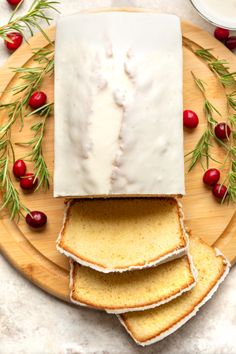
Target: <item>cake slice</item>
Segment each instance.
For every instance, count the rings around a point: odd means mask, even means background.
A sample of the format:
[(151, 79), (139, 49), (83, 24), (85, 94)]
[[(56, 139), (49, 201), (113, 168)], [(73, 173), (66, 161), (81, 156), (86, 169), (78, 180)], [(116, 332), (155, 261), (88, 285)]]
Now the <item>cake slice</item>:
[(184, 165), (182, 108), (182, 38), (179, 18), (173, 15), (153, 13), (145, 13), (113, 11), (100, 13), (79, 13), (69, 16), (62, 16), (57, 23), (55, 49), (55, 147), (54, 196), (81, 197), (148, 196), (175, 196), (184, 194)]
[(57, 241), (57, 249), (62, 253), (70, 257), (79, 263), (105, 273), (118, 271), (118, 272), (149, 267), (180, 257), (187, 253), (187, 237), (184, 229), (182, 211), (180, 204), (176, 199), (170, 198), (142, 198), (128, 199), (117, 198), (113, 199), (99, 199), (91, 200), (87, 199), (75, 200), (68, 204), (64, 222), (61, 232)]
[(190, 237), (190, 252), (198, 272), (198, 281), (196, 286), (190, 291), (170, 302), (157, 308), (145, 311), (131, 312), (120, 315), (120, 320), (133, 339), (139, 344), (144, 346), (161, 340), (175, 331), (188, 321), (192, 317), (196, 314), (200, 307), (206, 303), (212, 296), (217, 289), (219, 285), (225, 278), (229, 271), (230, 265), (226, 258), (216, 249), (214, 249), (199, 239)]
[(72, 302), (85, 306), (107, 311), (109, 313), (122, 313), (130, 311), (144, 310), (159, 306), (170, 301), (193, 288), (196, 284), (196, 271), (191, 260), (187, 255), (183, 257), (164, 264), (157, 267), (120, 273), (113, 273), (105, 274), (83, 266), (71, 261), (71, 298)]

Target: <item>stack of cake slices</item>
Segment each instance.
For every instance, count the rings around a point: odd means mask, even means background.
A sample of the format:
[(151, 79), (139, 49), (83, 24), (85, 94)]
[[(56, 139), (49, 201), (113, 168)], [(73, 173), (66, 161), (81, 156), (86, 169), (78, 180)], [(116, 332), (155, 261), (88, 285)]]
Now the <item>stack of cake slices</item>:
[(197, 310), (210, 298), (229, 271), (229, 264), (225, 258), (219, 251), (212, 248), (199, 239), (193, 237), (189, 238), (184, 228), (181, 206), (175, 198), (154, 198), (140, 199), (119, 199), (73, 200), (67, 204), (65, 220), (57, 242), (58, 250), (70, 258), (70, 293), (71, 301), (79, 305), (101, 310), (117, 315), (121, 322), (136, 342), (142, 345), (150, 344), (162, 339), (177, 329), (196, 314)]
[(63, 226), (57, 242), (57, 249), (70, 259), (70, 300), (79, 305), (101, 310), (117, 315), (128, 332), (138, 344), (145, 345), (160, 340), (177, 329), (196, 313), (199, 308), (210, 298), (229, 270), (229, 264), (223, 255), (198, 239), (188, 236), (185, 229), (180, 198), (184, 193), (184, 167), (182, 109), (182, 53), (180, 21), (176, 16), (151, 13), (109, 12), (77, 15), (61, 18), (57, 24), (55, 55), (55, 155), (54, 196), (72, 199), (67, 204)]

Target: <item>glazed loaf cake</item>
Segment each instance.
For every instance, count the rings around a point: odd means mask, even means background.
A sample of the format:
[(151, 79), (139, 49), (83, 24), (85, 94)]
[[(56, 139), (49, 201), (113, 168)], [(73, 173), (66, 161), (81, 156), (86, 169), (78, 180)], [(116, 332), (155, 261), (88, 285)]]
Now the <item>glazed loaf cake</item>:
[(180, 22), (177, 16), (152, 13), (120, 12), (77, 14), (61, 18), (57, 23), (55, 51), (55, 151), (54, 196), (92, 197), (125, 196), (175, 196), (184, 194), (184, 166), (182, 112), (182, 48)]
[(196, 314), (200, 307), (206, 303), (212, 296), (220, 284), (225, 278), (229, 271), (230, 265), (226, 258), (217, 250), (215, 250), (199, 239), (190, 237), (190, 254), (192, 255), (194, 264), (198, 272), (198, 280), (197, 284), (193, 289), (174, 300), (157, 308), (145, 311), (133, 312), (122, 314), (119, 318), (126, 329), (135, 341), (142, 346), (154, 343), (163, 339), (167, 336), (174, 332)]
[(62, 253), (79, 263), (105, 273), (118, 271), (121, 272), (133, 269), (140, 269), (156, 265), (184, 255), (187, 251), (188, 242), (186, 233), (184, 228), (182, 211), (180, 203), (176, 199), (170, 198), (115, 198), (111, 199), (77, 199), (68, 204), (65, 215), (64, 224), (57, 241), (57, 249)]
[(130, 311), (144, 310), (156, 307), (168, 302), (190, 290), (196, 285), (197, 274), (190, 257), (186, 255), (180, 258), (156, 267), (141, 270), (129, 271), (121, 273), (113, 273), (105, 274), (80, 265), (71, 261), (71, 301), (77, 304), (107, 311), (109, 313), (122, 313)]

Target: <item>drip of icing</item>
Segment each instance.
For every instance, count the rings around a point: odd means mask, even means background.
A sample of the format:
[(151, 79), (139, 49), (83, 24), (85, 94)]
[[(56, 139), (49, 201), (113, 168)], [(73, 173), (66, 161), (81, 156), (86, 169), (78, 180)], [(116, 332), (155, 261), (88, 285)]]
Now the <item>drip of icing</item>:
[(130, 88), (129, 97), (127, 91), (123, 91), (120, 89), (116, 89), (113, 93), (114, 100), (116, 104), (122, 108), (122, 120), (119, 135), (119, 149), (117, 153), (113, 164), (113, 168), (111, 176), (111, 188), (110, 193), (114, 192), (117, 190), (121, 190), (125, 191), (127, 185), (131, 183), (128, 179), (124, 172), (121, 171), (122, 165), (122, 155), (124, 151), (124, 146), (122, 130), (125, 129), (126, 123), (127, 109), (131, 104), (134, 99), (136, 87), (135, 86), (135, 75), (138, 73), (135, 71), (135, 67), (131, 61), (130, 57), (128, 53), (133, 53), (132, 48), (130, 48), (126, 54), (127, 58), (124, 62), (124, 73), (127, 75), (127, 79), (131, 82), (132, 90)]
[(127, 58), (132, 58), (134, 55), (133, 49), (131, 48), (129, 48), (126, 54)]
[(105, 51), (106, 55), (108, 58), (112, 58), (113, 56), (113, 48), (111, 40), (107, 37), (105, 40)]
[(134, 80), (135, 73), (137, 70), (136, 65), (135, 67), (135, 62), (134, 55), (131, 56), (129, 55), (128, 54), (131, 49), (127, 52), (127, 58), (124, 63), (124, 70), (127, 75), (128, 75), (131, 80)]
[(96, 85), (99, 90), (102, 90), (106, 88), (108, 84), (108, 83), (105, 77), (100, 73), (96, 76), (95, 81), (96, 79)]
[(124, 90), (118, 88), (113, 91), (113, 97), (114, 101), (119, 107), (123, 107), (124, 108), (128, 106), (130, 101), (132, 100), (132, 94)]

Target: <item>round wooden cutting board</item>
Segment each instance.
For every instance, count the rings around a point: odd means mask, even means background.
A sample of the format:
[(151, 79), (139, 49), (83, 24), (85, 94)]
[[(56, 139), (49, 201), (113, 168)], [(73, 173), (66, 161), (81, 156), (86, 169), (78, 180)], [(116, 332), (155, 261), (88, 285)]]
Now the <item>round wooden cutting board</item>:
[[(7, 212), (1, 214), (0, 246), (2, 254), (23, 274), (41, 288), (63, 300), (69, 300), (68, 260), (56, 251), (55, 242), (62, 224), (64, 205), (64, 199), (56, 199), (52, 197), (52, 182), (48, 193), (40, 190), (33, 194), (21, 194), (24, 203), (32, 210), (42, 210), (48, 215), (48, 225), (44, 231), (31, 231), (22, 219), (18, 224), (9, 220)], [(204, 187), (202, 181), (203, 169), (197, 165), (191, 172), (187, 173), (188, 167), (186, 163), (186, 195), (183, 199), (186, 223), (192, 230), (193, 234), (202, 238), (211, 245), (216, 244), (226, 255), (233, 264), (236, 260), (236, 225), (235, 206), (231, 204), (220, 205), (211, 195), (211, 191)], [(198, 76), (208, 83), (208, 95), (222, 113), (226, 113), (226, 104), (222, 89), (212, 73), (202, 61), (197, 58), (188, 48), (184, 46), (184, 106), (195, 111), (199, 114), (200, 124), (194, 132), (185, 131), (185, 153), (189, 152), (195, 145), (206, 125), (203, 113), (203, 100), (191, 77), (191, 70)], [(9, 68), (35, 65), (33, 58), (32, 49), (46, 47), (48, 43), (41, 33), (32, 38), (12, 55), (0, 71), (0, 92), (5, 91), (0, 98), (5, 102), (10, 100), (11, 95), (7, 90), (19, 80)], [(184, 37), (205, 48), (213, 48), (214, 55), (229, 62), (232, 70), (236, 72), (236, 58), (229, 50), (207, 33), (191, 24), (183, 21), (182, 28)], [(48, 118), (43, 148), (51, 175), (53, 177), (53, 116)], [(16, 142), (28, 141), (31, 135), (29, 127), (37, 118), (33, 116), (26, 119), (26, 126), (23, 131), (19, 133), (19, 126), (15, 126), (11, 138)], [(50, 101), (53, 101), (53, 77), (44, 80), (42, 89), (46, 91)], [(16, 157), (18, 158), (26, 153), (26, 148), (16, 147)], [(46, 33), (54, 41), (55, 28), (49, 28)], [(218, 150), (216, 153), (219, 160), (222, 156), (222, 151)]]

